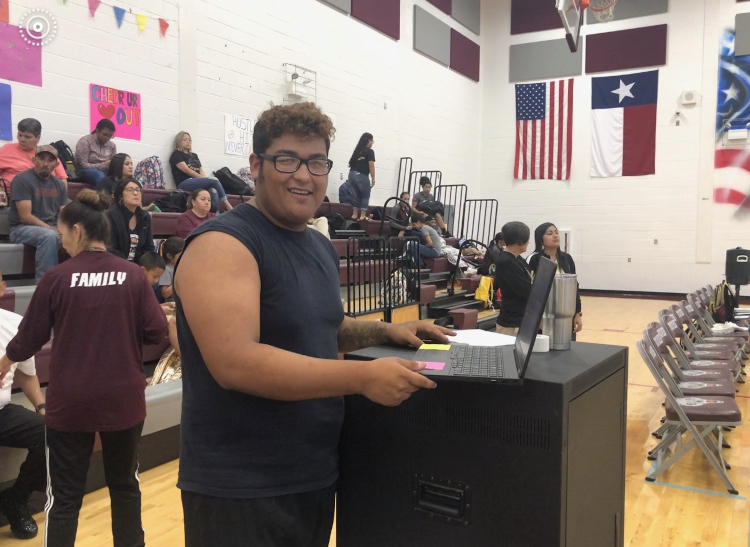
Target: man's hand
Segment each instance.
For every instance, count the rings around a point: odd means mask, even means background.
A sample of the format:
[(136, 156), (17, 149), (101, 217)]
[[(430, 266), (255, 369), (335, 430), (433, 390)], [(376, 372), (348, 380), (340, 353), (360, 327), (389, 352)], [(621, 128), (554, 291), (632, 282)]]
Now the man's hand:
[(422, 345), (422, 338), (426, 338), (432, 341), (446, 344), (450, 342), (446, 335), (455, 335), (455, 332), (444, 327), (438, 326), (426, 321), (418, 321), (414, 322), (399, 324), (391, 324), (389, 331), (390, 342), (399, 345), (409, 345), (418, 348)]
[(13, 363), (8, 359), (7, 355), (3, 355), (0, 359), (0, 382), (2, 382), (5, 377), (10, 370)]
[(359, 392), (373, 402), (386, 406), (397, 406), (406, 400), (416, 391), (421, 388), (428, 389), (433, 389), (437, 386), (433, 381), (421, 375), (417, 371), (424, 369), (424, 364), (397, 358), (385, 358), (361, 363), (363, 375), (362, 386)]

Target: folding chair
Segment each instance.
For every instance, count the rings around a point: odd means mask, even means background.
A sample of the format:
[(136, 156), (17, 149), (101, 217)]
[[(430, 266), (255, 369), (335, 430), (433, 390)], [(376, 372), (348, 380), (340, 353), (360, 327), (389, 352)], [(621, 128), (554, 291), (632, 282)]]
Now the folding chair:
[[(731, 371), (726, 368), (695, 370), (683, 370), (670, 351), (671, 340), (663, 327), (656, 323), (650, 323), (644, 332), (644, 336), (656, 350), (665, 366), (670, 371), (674, 384), (687, 396), (699, 396), (714, 395), (735, 398), (736, 390)], [(669, 430), (669, 426), (665, 424), (666, 419), (662, 419), (662, 425), (651, 435), (660, 440)], [(723, 443), (723, 448), (731, 448), (727, 443)]]
[[(694, 343), (688, 335), (682, 337), (681, 341), (691, 359), (699, 359), (691, 354), (694, 351), (705, 351), (714, 352), (729, 351), (729, 357), (707, 357), (714, 358), (724, 359), (729, 358), (734, 360), (741, 366), (741, 354), (737, 351), (736, 344), (699, 342), (697, 337)], [(695, 335), (695, 328), (685, 311), (678, 305), (673, 305), (668, 310), (676, 320), (680, 328), (687, 327), (691, 334)], [(669, 329), (665, 326), (668, 331)]]
[(687, 323), (688, 328), (695, 338), (697, 343), (701, 343), (724, 344), (728, 347), (735, 350), (739, 359), (745, 359), (747, 358), (743, 350), (747, 342), (747, 336), (742, 334), (737, 335), (731, 334), (714, 335), (711, 330), (706, 326), (705, 331), (701, 326), (701, 322), (702, 318), (697, 308), (687, 301), (681, 301), (679, 305), (689, 320)]
[(746, 328), (738, 326), (729, 332), (714, 333), (714, 328), (718, 326), (711, 315), (709, 309), (710, 301), (703, 290), (698, 292), (687, 294), (687, 300), (698, 312), (699, 316), (697, 319), (699, 328), (709, 336), (734, 336), (745, 339), (745, 345), (743, 349), (747, 354), (748, 346), (747, 342), (750, 334)]
[(701, 345), (701, 349), (692, 343), (674, 316), (667, 310), (662, 310), (659, 314), (660, 322), (668, 336), (667, 344), (683, 370), (720, 370), (727, 371), (735, 381), (744, 382), (740, 377), (741, 367), (737, 361), (733, 359), (732, 352), (724, 347), (712, 348), (705, 348), (706, 345)]
[[(739, 494), (727, 477), (726, 466), (721, 447), (723, 436), (721, 428), (741, 425), (741, 413), (735, 401), (728, 397), (685, 397), (681, 391), (667, 382), (668, 375), (655, 349), (646, 339), (637, 342), (637, 349), (666, 398), (665, 408), (666, 414), (666, 423), (670, 428), (669, 432), (649, 454), (655, 457), (656, 464), (646, 477), (647, 481), (653, 482), (693, 448), (697, 445), (709, 461), (711, 466), (720, 478), (730, 494)], [(691, 438), (686, 444), (682, 438), (684, 433), (691, 433)], [(717, 435), (720, 442), (716, 443), (711, 436), (712, 433)], [(674, 443), (675, 447), (671, 454), (667, 453)]]
[[(644, 335), (656, 350), (671, 373), (678, 386), (690, 395), (705, 393), (724, 396), (735, 397), (736, 389), (733, 379), (732, 367), (734, 366), (731, 361), (725, 365), (719, 365), (715, 368), (687, 369), (682, 367), (672, 352), (679, 352), (684, 356), (684, 352), (667, 333), (664, 327), (655, 322), (649, 324)], [(710, 382), (711, 386), (692, 386), (695, 382), (702, 383)], [(709, 387), (713, 391), (703, 391)], [(698, 389), (695, 393), (689, 390), (693, 389)]]

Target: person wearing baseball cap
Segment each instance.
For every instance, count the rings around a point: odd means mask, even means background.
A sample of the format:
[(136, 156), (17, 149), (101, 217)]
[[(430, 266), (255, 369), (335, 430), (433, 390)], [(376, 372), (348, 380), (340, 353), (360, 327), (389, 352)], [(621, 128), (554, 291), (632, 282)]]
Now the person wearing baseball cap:
[(52, 174), (58, 160), (57, 150), (48, 144), (37, 148), (34, 160), (34, 168), (20, 173), (14, 179), (9, 212), (10, 234), (11, 242), (29, 245), (35, 248), (36, 273), (35, 278), (37, 284), (48, 268), (58, 264), (59, 240), (57, 232), (57, 219), (60, 209), (70, 202), (65, 184)]

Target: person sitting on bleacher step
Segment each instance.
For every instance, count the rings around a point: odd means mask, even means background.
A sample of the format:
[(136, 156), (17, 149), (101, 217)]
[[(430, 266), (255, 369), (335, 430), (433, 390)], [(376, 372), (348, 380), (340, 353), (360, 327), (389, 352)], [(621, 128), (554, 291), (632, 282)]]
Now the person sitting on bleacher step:
[(114, 194), (115, 203), (108, 209), (107, 213), (111, 227), (111, 252), (129, 261), (137, 263), (143, 254), (154, 249), (153, 234), (150, 214), (142, 209), (142, 190), (140, 185), (134, 178), (130, 177), (123, 180), (116, 186)]
[(409, 194), (408, 192), (402, 192), (399, 197), (402, 202), (396, 202), (391, 209), (390, 215), (389, 226), (391, 230), (391, 236), (403, 237), (413, 229), (409, 222), (408, 206)]
[(97, 191), (104, 192), (110, 199), (113, 195), (117, 184), (126, 178), (133, 177), (134, 167), (132, 159), (129, 155), (122, 153), (117, 153), (111, 159), (106, 176), (97, 183)]
[(29, 245), (36, 248), (35, 258), (36, 266), (35, 280), (37, 284), (48, 269), (58, 264), (58, 256), (60, 244), (57, 232), (57, 219), (61, 208), (70, 203), (65, 185), (61, 180), (51, 174), (58, 163), (58, 154), (56, 149), (49, 144), (38, 147), (34, 160), (34, 167), (15, 176), (9, 211), (10, 235), (11, 242)]
[(111, 160), (117, 154), (116, 144), (110, 140), (114, 137), (115, 129), (114, 123), (107, 119), (101, 119), (97, 124), (94, 132), (79, 139), (75, 152), (75, 160), (82, 170), (78, 174), (79, 178), (85, 183), (99, 188), (100, 182), (106, 176)]
[[(8, 188), (18, 173), (34, 168), (34, 160), (41, 135), (42, 125), (37, 119), (27, 118), (18, 122), (17, 143), (8, 143), (0, 147), (0, 177), (9, 183)], [(68, 176), (64, 166), (59, 161), (52, 172), (54, 176), (66, 183)]]
[(216, 214), (210, 212), (212, 205), (211, 197), (208, 190), (202, 188), (198, 188), (192, 192), (187, 205), (188, 209), (178, 217), (177, 223), (175, 231), (175, 235), (184, 239), (196, 228), (208, 220), (216, 216)]
[[(10, 524), (12, 534), (19, 539), (31, 539), (37, 535), (38, 529), (28, 507), (29, 498), (34, 491), (45, 492), (46, 480), (44, 399), (36, 373), (35, 360), (32, 358), (12, 366), (9, 372), (0, 381), (0, 446), (27, 449), (28, 453), (26, 459), (20, 468), (18, 477), (12, 486), (0, 493), (0, 514), (5, 515)], [(17, 333), (22, 316), (0, 308), (0, 344), (2, 352)], [(37, 412), (17, 404), (11, 404), (11, 391), (14, 380)], [(6, 285), (0, 272), (0, 298), (5, 293)]]

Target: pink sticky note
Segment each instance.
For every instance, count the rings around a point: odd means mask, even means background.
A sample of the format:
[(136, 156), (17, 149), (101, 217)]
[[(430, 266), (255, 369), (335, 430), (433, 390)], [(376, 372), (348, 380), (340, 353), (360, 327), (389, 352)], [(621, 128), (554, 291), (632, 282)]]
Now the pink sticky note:
[(425, 362), (425, 370), (437, 370), (439, 371), (444, 369), (445, 365), (445, 363), (441, 362)]

